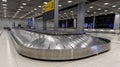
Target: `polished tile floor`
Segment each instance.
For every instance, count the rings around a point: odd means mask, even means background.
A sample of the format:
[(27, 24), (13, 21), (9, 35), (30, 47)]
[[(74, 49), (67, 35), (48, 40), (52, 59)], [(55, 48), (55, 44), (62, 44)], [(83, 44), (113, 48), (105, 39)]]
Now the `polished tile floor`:
[[(0, 37), (0, 67), (120, 67), (120, 35), (114, 34), (110, 34), (96, 33), (92, 33), (90, 34), (94, 36), (106, 38), (112, 40), (111, 45), (111, 50), (109, 52), (95, 56), (84, 59), (74, 61), (60, 62), (55, 62), (45, 61), (35, 60), (27, 58), (24, 57), (19, 55), (16, 51), (12, 42), (11, 39), (10, 39), (8, 34), (7, 31), (3, 31), (2, 35)], [(0, 32), (2, 32), (1, 30)]]

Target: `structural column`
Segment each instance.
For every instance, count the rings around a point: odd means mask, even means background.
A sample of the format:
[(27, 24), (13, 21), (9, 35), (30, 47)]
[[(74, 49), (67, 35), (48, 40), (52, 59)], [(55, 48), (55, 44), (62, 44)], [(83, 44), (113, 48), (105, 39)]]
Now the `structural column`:
[(76, 28), (76, 24), (77, 20), (75, 18), (74, 20), (74, 28)]
[(82, 2), (78, 4), (78, 8), (77, 17), (77, 32), (82, 33), (84, 33), (84, 28), (85, 16), (85, 6), (86, 6), (85, 2)]
[(35, 18), (32, 18), (33, 23), (33, 27), (35, 27)]
[(114, 27), (115, 33), (120, 33), (120, 14), (116, 13), (115, 16)]
[(120, 14), (115, 14), (115, 15), (114, 28), (115, 30), (119, 30), (120, 28)]
[(43, 18), (43, 30), (46, 30), (47, 28), (47, 20), (46, 22)]
[(94, 14), (93, 19), (93, 30), (95, 27), (96, 16)]
[(54, 0), (54, 30), (58, 31), (56, 30), (58, 30), (59, 18), (59, 9), (58, 4), (59, 6), (59, 0)]

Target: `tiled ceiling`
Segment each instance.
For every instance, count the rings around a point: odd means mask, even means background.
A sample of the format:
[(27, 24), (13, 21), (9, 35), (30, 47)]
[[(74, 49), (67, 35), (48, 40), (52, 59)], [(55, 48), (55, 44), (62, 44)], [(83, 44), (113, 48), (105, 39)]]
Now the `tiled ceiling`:
[[(6, 0), (1, 0), (0, 3), (0, 17), (4, 17), (15, 18), (25, 18), (23, 19), (34, 17), (41, 15), (42, 15), (42, 7), (39, 6), (42, 6), (44, 2), (47, 2), (51, 0), (7, 0), (7, 1), (8, 2), (4, 2), (2, 1), (6, 1)], [(86, 7), (86, 16), (99, 15), (112, 13), (117, 12), (119, 13), (120, 11), (120, 0), (97, 0), (99, 1), (92, 2), (87, 4)], [(77, 14), (77, 7), (75, 7), (73, 8), (61, 11), (60, 14), (60, 18), (64, 19), (71, 18), (76, 18)], [(77, 4), (81, 1), (83, 0), (60, 0), (60, 3), (58, 4), (63, 5), (59, 8), (61, 9)], [(68, 1), (72, 1), (72, 3), (68, 3)], [(103, 5), (106, 3), (108, 5)], [(7, 5), (7, 6), (5, 5), (6, 3)], [(89, 8), (92, 7), (94, 8)]]
[[(120, 13), (120, 0), (97, 0), (99, 1), (92, 2), (86, 5), (86, 14), (87, 18), (89, 16), (94, 16), (95, 15), (96, 16), (101, 15), (105, 15), (115, 13)], [(76, 18), (77, 16), (77, 7), (73, 8), (72, 8), (68, 10), (62, 11), (60, 13), (60, 18), (65, 19)]]

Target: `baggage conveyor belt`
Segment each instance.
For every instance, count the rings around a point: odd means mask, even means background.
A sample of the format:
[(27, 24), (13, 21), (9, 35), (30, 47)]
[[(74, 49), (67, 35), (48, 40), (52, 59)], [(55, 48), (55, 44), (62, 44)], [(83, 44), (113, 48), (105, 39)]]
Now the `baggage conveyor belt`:
[(23, 30), (17, 29), (13, 29), (10, 31), (13, 39), (17, 44), (15, 44), (15, 47), (18, 53), (24, 56), (36, 59), (49, 60), (69, 60), (78, 59), (86, 57), (93, 55), (94, 55), (110, 50), (110, 40), (105, 39), (101, 38), (92, 37), (92, 36), (85, 34), (80, 34), (74, 35), (76, 34), (72, 35), (73, 34), (68, 35), (64, 35), (64, 33), (61, 34), (63, 35), (57, 35), (58, 33), (56, 35), (52, 35), (41, 33), (43, 34), (34, 32)]

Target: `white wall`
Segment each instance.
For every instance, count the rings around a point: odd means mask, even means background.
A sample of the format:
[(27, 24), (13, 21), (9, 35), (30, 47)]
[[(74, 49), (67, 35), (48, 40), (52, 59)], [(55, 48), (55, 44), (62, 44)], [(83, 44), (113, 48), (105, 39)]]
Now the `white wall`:
[[(27, 25), (27, 20), (18, 19), (14, 19), (6, 18), (8, 19), (0, 18), (0, 29), (2, 29), (4, 27), (12, 27), (13, 23), (15, 22), (16, 27), (18, 24), (22, 24), (20, 25), (25, 26)], [(114, 25), (114, 29), (120, 29), (120, 14), (116, 14), (115, 17)], [(35, 27), (38, 29), (42, 29), (43, 27), (43, 23), (42, 19), (40, 20), (35, 20)], [(54, 26), (54, 22), (47, 22), (47, 28), (53, 28)]]
[[(35, 20), (35, 27), (38, 29), (43, 29), (43, 20), (42, 19), (40, 20)], [(54, 27), (54, 23), (55, 22), (49, 21), (47, 23), (47, 28), (49, 29)]]
[(38, 29), (43, 29), (43, 21), (41, 20), (35, 20), (35, 27)]
[(47, 22), (47, 28), (54, 28), (54, 22)]
[[(15, 26), (18, 26), (18, 24), (22, 24), (20, 25), (25, 26), (27, 25), (27, 20), (21, 19), (15, 19), (5, 18), (7, 19), (3, 18), (0, 18), (0, 29), (3, 29), (3, 27), (12, 27), (14, 22), (15, 22)], [(38, 29), (42, 29), (43, 25), (43, 21), (41, 20), (35, 20), (35, 27)]]
[(20, 24), (23, 26), (27, 24), (27, 22), (28, 21), (19, 19), (15, 19), (5, 18), (7, 19), (3, 18), (0, 18), (0, 29), (2, 29), (4, 27), (12, 27), (13, 23), (15, 22), (16, 27), (19, 23)]

